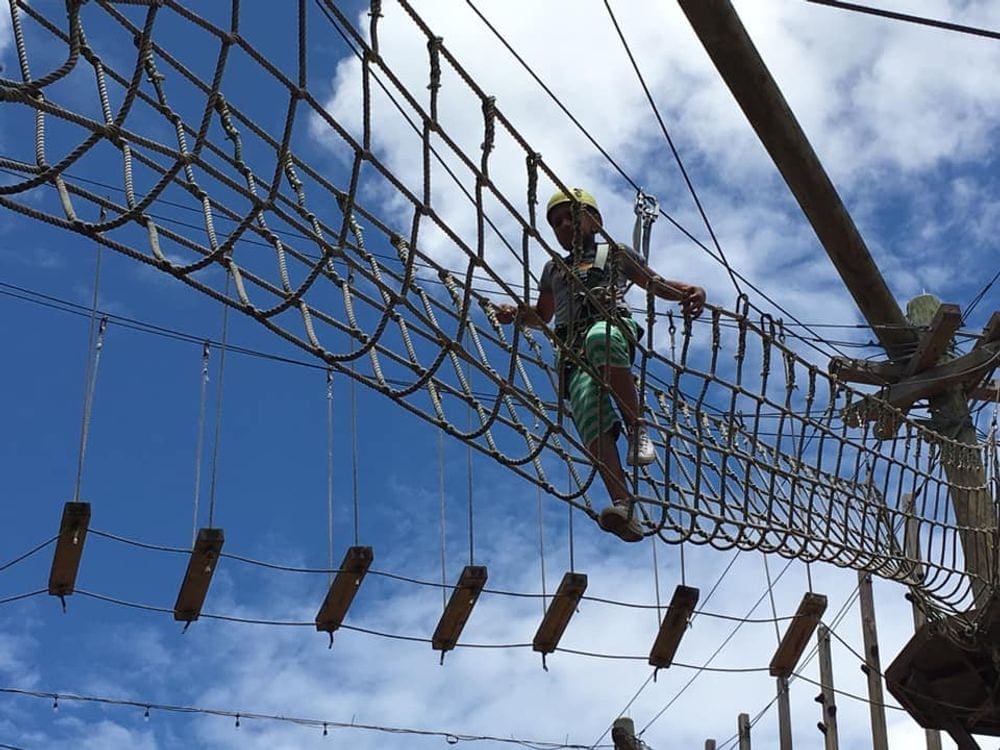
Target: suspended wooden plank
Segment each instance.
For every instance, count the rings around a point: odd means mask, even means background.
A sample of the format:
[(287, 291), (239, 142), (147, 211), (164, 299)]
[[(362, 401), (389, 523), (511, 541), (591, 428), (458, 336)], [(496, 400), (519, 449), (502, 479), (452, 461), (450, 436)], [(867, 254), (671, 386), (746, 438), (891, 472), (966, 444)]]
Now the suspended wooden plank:
[(700, 593), (699, 589), (682, 585), (676, 587), (667, 611), (662, 620), (658, 634), (649, 656), (649, 664), (658, 668), (668, 668), (672, 663), (691, 616), (698, 601)]
[(827, 605), (827, 598), (823, 595), (811, 593), (805, 594), (793, 619), (790, 623), (770, 663), (769, 670), (771, 676), (787, 678), (792, 675), (805, 647), (811, 638)]
[(552, 653), (556, 648), (587, 587), (587, 575), (567, 572), (564, 576), (533, 639), (533, 650), (545, 654)]
[(64, 597), (73, 593), (91, 515), (91, 505), (86, 502), (65, 502), (63, 511), (58, 538), (49, 577), (48, 593), (55, 596)]
[(445, 652), (451, 650), (456, 646), (462, 631), (487, 580), (487, 568), (483, 566), (467, 565), (463, 570), (433, 635), (432, 642), (433, 649)]
[(174, 620), (190, 623), (198, 619), (214, 573), (224, 541), (224, 533), (222, 529), (212, 528), (203, 528), (198, 531), (197, 537), (181, 587), (174, 608)]
[(347, 550), (337, 573), (315, 618), (316, 631), (332, 633), (340, 627), (359, 588), (373, 560), (373, 549), (369, 546), (352, 546)]

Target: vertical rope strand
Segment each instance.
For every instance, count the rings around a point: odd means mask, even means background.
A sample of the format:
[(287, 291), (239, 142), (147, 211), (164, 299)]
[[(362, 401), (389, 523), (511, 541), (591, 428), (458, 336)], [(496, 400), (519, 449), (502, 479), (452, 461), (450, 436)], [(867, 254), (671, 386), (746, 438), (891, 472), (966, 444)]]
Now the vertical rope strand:
[[(570, 572), (575, 572), (574, 525), (573, 526), (574, 517), (572, 504), (568, 504), (568, 525), (569, 547), (569, 554)], [(567, 462), (567, 486), (570, 491), (572, 487), (572, 478), (570, 470), (570, 466)]]
[(537, 486), (538, 513), (539, 539), (539, 549), (541, 580), (542, 602), (542, 614), (544, 615), (547, 609), (547, 595), (544, 542), (544, 528), (543, 505), (543, 499), (541, 487)]
[(661, 597), (659, 576), (658, 569), (657, 544), (657, 538), (655, 534), (650, 537), (652, 544), (652, 562), (653, 566), (657, 616), (658, 624), (662, 624)]
[(210, 341), (204, 341), (203, 346), (201, 364), (200, 391), (195, 454), (195, 465), (193, 503), (192, 548), (197, 538), (198, 520), (201, 489), (201, 474), (203, 462), (204, 438), (205, 429), (211, 346)]
[[(223, 408), (224, 378), (228, 333), (229, 305), (224, 304), (223, 308), (218, 375), (218, 381), (216, 391), (214, 434), (210, 476), (209, 511), (208, 524), (209, 528), (214, 528), (214, 520), (218, 472), (218, 465), (221, 437), (221, 427)], [(227, 269), (225, 296), (229, 297), (231, 282), (231, 274)]]
[(776, 635), (776, 642), (780, 645), (781, 639), (781, 634), (779, 628), (772, 580), (770, 575), (767, 555), (762, 555), (763, 559), (766, 578), (768, 587), (767, 592), (769, 598), (774, 627)]
[[(468, 504), (468, 525), (469, 547), (469, 564), (474, 565), (474, 482), (472, 445), (470, 441), (467, 445)], [(470, 403), (467, 412), (467, 429), (471, 434), (472, 428), (472, 407)], [(467, 377), (470, 389), (472, 388), (472, 371), (471, 362), (467, 364)]]
[[(351, 407), (351, 439), (352, 461), (352, 483), (354, 530), (354, 543), (356, 547), (360, 544), (360, 531), (359, 478), (357, 428), (357, 412), (356, 379), (352, 376), (350, 389)], [(351, 370), (353, 375), (355, 368), (352, 361)]]
[(681, 577), (681, 581), (682, 585), (686, 585), (686, 575), (685, 554), (684, 545), (678, 545), (679, 549), (679, 557)]
[(81, 423), (77, 468), (73, 496), (75, 502), (79, 502), (82, 483), (82, 479), (93, 401), (94, 390), (96, 386), (96, 371), (99, 355), (96, 345), (96, 341), (99, 336), (98, 330), (106, 324), (106, 318), (98, 325), (97, 314), (99, 295), (102, 252), (102, 248), (98, 245), (96, 254), (95, 271), (91, 309), (88, 330), (87, 349), (84, 379), (84, 398)]
[(438, 442), (439, 496), (440, 551), (442, 604), (443, 609), (447, 607), (446, 551), (446, 519), (444, 465), (444, 450), (443, 431), (437, 430)]
[(334, 452), (333, 405), (333, 368), (328, 368), (326, 374), (326, 426), (327, 440), (326, 453), (327, 493), (328, 566), (331, 572), (330, 577), (332, 583), (334, 575), (334, 518), (333, 514), (334, 484), (333, 464)]

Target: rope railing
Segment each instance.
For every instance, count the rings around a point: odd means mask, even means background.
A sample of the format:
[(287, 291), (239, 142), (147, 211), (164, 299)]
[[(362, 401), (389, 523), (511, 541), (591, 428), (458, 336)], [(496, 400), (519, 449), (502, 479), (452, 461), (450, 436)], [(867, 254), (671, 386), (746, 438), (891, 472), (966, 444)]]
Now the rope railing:
[[(271, 24), (293, 24), (299, 48), (284, 61), (269, 60), (240, 32), (241, 5), (234, 2), (224, 27), (175, 0), (125, 8), (115, 2), (67, 0), (64, 14), (20, 0), (9, 0), (20, 78), (0, 78), (0, 96), (10, 128), (0, 166), (19, 177), (0, 185), (0, 207), (81, 236), (161, 271), (245, 315), (338, 373), (370, 388), (590, 516), (605, 503), (594, 466), (558, 404), (553, 332), (501, 327), (487, 293), (524, 302), (530, 293), (532, 260), (565, 262), (547, 240), (537, 214), (539, 180), (565, 185), (406, 0), (390, 11), (426, 38), (428, 75), (418, 88), (406, 85), (379, 43), (378, 28), (389, 7), (373, 8), (365, 34), (334, 3), (297, 1), (297, 13), (272, 14)], [(779, 320), (751, 317), (745, 299), (735, 312), (712, 306), (705, 325), (669, 323), (670, 355), (653, 346), (666, 338), (660, 329), (635, 342), (642, 359), (641, 387), (659, 462), (635, 473), (645, 531), (667, 542), (755, 550), (862, 570), (912, 585), (930, 615), (967, 608), (972, 585), (995, 586), (995, 581), (971, 581), (961, 553), (970, 540), (997, 555), (997, 527), (963, 528), (957, 523), (948, 493), (984, 489), (998, 482), (990, 445), (964, 445), (928, 430), (876, 398), (847, 386), (799, 355)], [(318, 97), (309, 74), (309, 34), (317, 23), (321, 34), (338, 33), (357, 56), (337, 76), (339, 91), (357, 96), (362, 110), (351, 119)], [(404, 175), (380, 147), (384, 109), (392, 107), (413, 128), (414, 166)], [(447, 114), (460, 94), (479, 113), (482, 143), (463, 149), (469, 134), (453, 132)], [(158, 30), (182, 26), (203, 50), (197, 67), (162, 45)], [(54, 42), (66, 45), (67, 58), (51, 70), (32, 75), (31, 50)], [(124, 203), (92, 192), (85, 178), (121, 173)], [(970, 488), (949, 485), (944, 466), (989, 466)], [(860, 413), (901, 424), (894, 439), (877, 439), (871, 420), (857, 427), (845, 416)], [(91, 76), (101, 106), (91, 111), (65, 92)], [(457, 223), (444, 207), (448, 176), (468, 198)], [(309, 164), (318, 147), (336, 152), (345, 167), (327, 175)], [(157, 219), (181, 204), (202, 215), (200, 227)], [(920, 555), (907, 555), (897, 531), (916, 519)], [(97, 53), (101, 48), (136, 49), (132, 66), (116, 66)], [(285, 115), (273, 134), (254, 120), (263, 103)], [(524, 163), (517, 199), (500, 164)], [(235, 85), (233, 69), (269, 83), (271, 90)], [(59, 201), (38, 200), (35, 187), (54, 187)], [(96, 223), (80, 218), (95, 210), (103, 215)], [(553, 479), (568, 467), (571, 484)]]

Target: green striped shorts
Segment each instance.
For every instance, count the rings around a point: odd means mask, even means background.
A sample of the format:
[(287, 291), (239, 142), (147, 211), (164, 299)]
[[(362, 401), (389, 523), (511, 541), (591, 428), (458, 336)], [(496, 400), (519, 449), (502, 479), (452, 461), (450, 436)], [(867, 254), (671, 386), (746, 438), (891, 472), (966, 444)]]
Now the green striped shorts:
[[(568, 391), (573, 421), (584, 445), (588, 446), (600, 435), (613, 430), (616, 436), (621, 425), (607, 388), (584, 369), (574, 367), (569, 372)], [(606, 365), (612, 367), (631, 367), (633, 352), (628, 339), (619, 327), (606, 321), (598, 321), (587, 330), (584, 340), (584, 353), (587, 360), (595, 369)], [(623, 325), (629, 326), (631, 335), (635, 337), (638, 327), (633, 319), (624, 319)]]

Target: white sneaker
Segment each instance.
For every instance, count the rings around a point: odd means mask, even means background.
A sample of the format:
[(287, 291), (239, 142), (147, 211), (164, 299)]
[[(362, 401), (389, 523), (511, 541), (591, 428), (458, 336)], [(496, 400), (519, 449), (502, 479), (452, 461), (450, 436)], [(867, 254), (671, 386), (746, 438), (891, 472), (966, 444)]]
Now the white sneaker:
[(653, 444), (644, 425), (638, 424), (628, 435), (628, 447), (626, 460), (628, 465), (632, 465), (645, 466), (654, 463), (657, 455)]
[(631, 502), (619, 504), (613, 504), (604, 508), (600, 513), (598, 521), (600, 528), (617, 536), (625, 542), (637, 542), (642, 541), (644, 537), (642, 527), (639, 522)]

